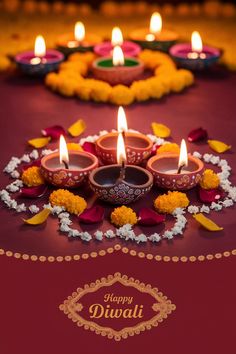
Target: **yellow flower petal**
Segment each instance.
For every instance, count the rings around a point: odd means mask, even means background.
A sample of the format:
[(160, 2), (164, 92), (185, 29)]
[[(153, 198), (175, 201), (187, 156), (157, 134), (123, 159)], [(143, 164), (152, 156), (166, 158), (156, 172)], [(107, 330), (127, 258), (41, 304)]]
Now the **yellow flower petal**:
[(163, 124), (158, 123), (154, 122), (151, 125), (154, 135), (159, 137), (162, 138), (166, 138), (170, 136), (171, 132), (171, 131), (168, 127)]
[(220, 141), (216, 140), (208, 140), (208, 145), (209, 143), (210, 148), (219, 153), (222, 153), (230, 149), (231, 147), (231, 146), (224, 143)]
[(51, 138), (49, 137), (40, 137), (42, 138), (37, 138), (29, 140), (28, 139), (28, 144), (36, 148), (42, 148), (44, 147), (50, 142)]
[(38, 225), (44, 223), (47, 219), (51, 212), (49, 209), (43, 209), (42, 211), (32, 217), (33, 218), (27, 219), (23, 219), (24, 222), (30, 225)]
[(198, 223), (206, 229), (210, 231), (220, 231), (224, 229), (213, 222), (213, 221), (206, 217), (201, 213), (200, 213), (193, 215), (193, 216)]
[(79, 151), (83, 151), (83, 148), (79, 145), (81, 144), (75, 143), (71, 142), (73, 143), (67, 143), (67, 146), (68, 150), (72, 151), (70, 150)]
[(86, 128), (86, 126), (85, 122), (81, 119), (80, 119), (77, 121), (68, 128), (68, 132), (74, 137), (78, 137), (79, 135), (83, 133)]

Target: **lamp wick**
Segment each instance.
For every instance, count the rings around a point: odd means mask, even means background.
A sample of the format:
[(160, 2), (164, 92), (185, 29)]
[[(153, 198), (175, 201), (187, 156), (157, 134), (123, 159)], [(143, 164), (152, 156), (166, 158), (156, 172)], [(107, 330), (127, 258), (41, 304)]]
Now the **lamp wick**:
[(185, 165), (186, 164), (181, 164), (183, 165), (180, 165), (177, 171), (177, 174), (180, 174), (182, 170), (182, 169)]
[(66, 161), (62, 160), (63, 163), (65, 167), (65, 169), (69, 169), (69, 165)]

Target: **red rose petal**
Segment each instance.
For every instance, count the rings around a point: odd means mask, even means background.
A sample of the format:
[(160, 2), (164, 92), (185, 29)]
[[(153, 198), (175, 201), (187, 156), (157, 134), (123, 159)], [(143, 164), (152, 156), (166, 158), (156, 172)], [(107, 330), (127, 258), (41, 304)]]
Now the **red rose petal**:
[(39, 185), (41, 186), (31, 187), (23, 187), (20, 192), (19, 196), (21, 197), (28, 198), (37, 198), (41, 197), (45, 194), (47, 190), (47, 186), (45, 185)]
[(38, 160), (35, 160), (27, 164), (23, 165), (21, 169), (22, 169), (22, 172), (28, 169), (29, 168), (34, 166), (39, 167), (41, 166), (41, 159), (36, 159)]
[(159, 145), (153, 144), (152, 150), (151, 151), (151, 155), (149, 156), (153, 156), (157, 154), (156, 153), (158, 149), (161, 145)]
[(78, 216), (80, 222), (88, 224), (98, 223), (104, 220), (104, 208), (98, 205), (92, 207), (87, 209), (82, 213)]
[(140, 225), (153, 226), (161, 223), (165, 221), (165, 215), (159, 214), (149, 208), (142, 208), (139, 213), (139, 219), (140, 217), (139, 223)]
[(90, 142), (85, 142), (82, 146), (83, 150), (92, 154), (96, 156), (97, 156), (96, 148), (94, 143)]
[(218, 189), (214, 189), (208, 190), (201, 188), (199, 188), (199, 197), (201, 201), (201, 202), (206, 203), (210, 203), (215, 202), (222, 198), (224, 196), (224, 192), (222, 190)]
[(50, 137), (52, 138), (50, 139), (56, 140), (60, 138), (60, 135), (66, 135), (66, 133), (63, 127), (58, 125), (54, 125), (56, 126), (53, 126), (46, 128), (41, 131), (43, 136)]
[(195, 129), (191, 131), (188, 135), (188, 141), (191, 142), (196, 142), (202, 140), (207, 140), (208, 136), (208, 134), (206, 130), (200, 127), (200, 128)]

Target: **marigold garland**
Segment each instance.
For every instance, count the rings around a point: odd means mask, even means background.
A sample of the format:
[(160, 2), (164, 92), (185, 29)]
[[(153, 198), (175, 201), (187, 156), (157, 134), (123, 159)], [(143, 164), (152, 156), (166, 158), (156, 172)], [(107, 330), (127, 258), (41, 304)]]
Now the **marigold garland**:
[(111, 221), (114, 225), (119, 226), (123, 226), (127, 224), (134, 225), (137, 223), (138, 219), (136, 213), (130, 208), (125, 206), (121, 206), (114, 209), (114, 210), (111, 214)]
[(45, 83), (51, 90), (59, 93), (64, 96), (69, 97), (77, 96), (80, 99), (86, 101), (92, 100), (96, 102), (108, 102), (117, 105), (129, 105), (136, 101), (146, 101), (150, 99), (158, 99), (171, 92), (180, 92), (194, 83), (194, 76), (190, 71), (183, 69), (178, 70), (172, 60), (167, 54), (156, 51), (144, 50), (140, 53), (139, 57), (144, 63), (145, 67), (153, 71), (153, 76), (147, 79), (135, 81), (130, 87), (121, 84), (113, 86), (103, 81), (85, 77), (93, 61), (97, 57), (92, 53), (75, 53), (68, 57), (68, 61), (61, 64), (58, 73), (49, 73), (45, 79)]
[(219, 187), (220, 181), (220, 180), (218, 176), (214, 171), (210, 169), (206, 169), (204, 172), (200, 182), (200, 186), (204, 189), (208, 190), (209, 189), (214, 189)]
[(52, 206), (61, 206), (65, 208), (69, 213), (77, 215), (81, 213), (86, 209), (87, 205), (85, 199), (79, 196), (75, 195), (67, 190), (61, 189), (57, 189), (59, 190), (53, 191), (50, 195), (49, 200)]
[(21, 178), (23, 183), (29, 187), (33, 187), (38, 186), (44, 184), (44, 179), (40, 172), (40, 168), (36, 166), (31, 166), (33, 167), (30, 167), (23, 172)]
[(166, 194), (161, 195), (156, 198), (154, 202), (154, 206), (157, 210), (158, 211), (162, 213), (167, 213), (172, 214), (175, 209), (178, 208), (186, 208), (189, 204), (189, 200), (186, 194), (181, 192), (175, 191), (168, 191), (168, 193)]

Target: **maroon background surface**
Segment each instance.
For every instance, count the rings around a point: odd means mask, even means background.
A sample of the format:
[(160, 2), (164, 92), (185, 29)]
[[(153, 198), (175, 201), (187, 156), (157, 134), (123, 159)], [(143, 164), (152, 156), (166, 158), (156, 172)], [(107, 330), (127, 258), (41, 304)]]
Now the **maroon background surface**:
[[(1, 281), (0, 352), (4, 354), (71, 353), (78, 351), (88, 354), (138, 352), (160, 350), (164, 353), (180, 352), (184, 353), (233, 353), (236, 285), (234, 280), (235, 258), (191, 263), (165, 263), (145, 260), (115, 252), (114, 254), (78, 262), (47, 263), (18, 260), (4, 256), (0, 257), (0, 271)], [(158, 287), (178, 308), (159, 327), (117, 343), (79, 328), (58, 309), (59, 304), (78, 287), (117, 271)], [(77, 119), (82, 118), (86, 120), (88, 127), (84, 135), (93, 134), (99, 129), (111, 129), (115, 127), (117, 107), (87, 103), (82, 103), (73, 99), (64, 99), (46, 90), (41, 83), (24, 78), (2, 77), (0, 83), (0, 91), (1, 103), (0, 108), (1, 154), (0, 169), (2, 170), (12, 155), (23, 155), (27, 139), (39, 136), (42, 128), (55, 124), (60, 124), (67, 127)], [(208, 129), (211, 138), (218, 139), (233, 145), (235, 141), (235, 95), (236, 75), (217, 73), (217, 75), (198, 78), (196, 85), (183, 94), (170, 96), (161, 101), (134, 105), (126, 109), (129, 127), (149, 133), (150, 122), (159, 121), (168, 125), (173, 131), (172, 139), (179, 142), (191, 129), (202, 126)], [(96, 246), (83, 245), (79, 242), (71, 244), (65, 236), (58, 236), (56, 219), (37, 229), (23, 227), (19, 216), (1, 207), (1, 217), (0, 248), (32, 254), (55, 255), (74, 254), (92, 251)], [(170, 243), (164, 243), (155, 249), (155, 253), (166, 255), (196, 255), (221, 252), (235, 248), (235, 209), (231, 208), (221, 214), (213, 215), (214, 220), (224, 226), (224, 232), (217, 234), (210, 234), (204, 231), (200, 231), (197, 225), (191, 222), (183, 238)], [(234, 153), (227, 153), (224, 157), (236, 169)], [(208, 151), (206, 144), (195, 147), (190, 146), (191, 150)], [(0, 175), (1, 188), (8, 184), (8, 177)], [(231, 180), (236, 182), (234, 173)]]

